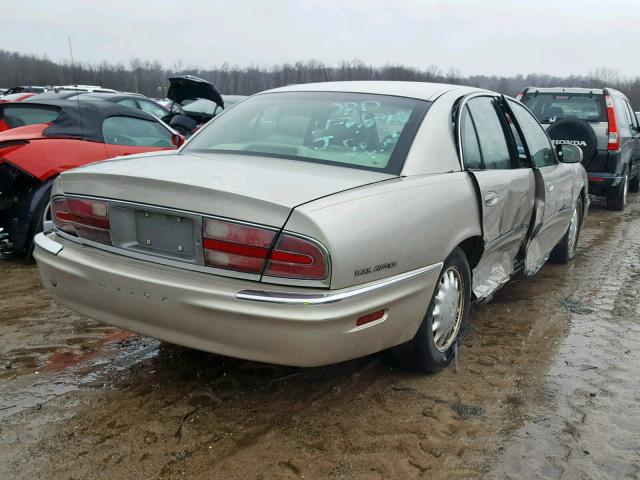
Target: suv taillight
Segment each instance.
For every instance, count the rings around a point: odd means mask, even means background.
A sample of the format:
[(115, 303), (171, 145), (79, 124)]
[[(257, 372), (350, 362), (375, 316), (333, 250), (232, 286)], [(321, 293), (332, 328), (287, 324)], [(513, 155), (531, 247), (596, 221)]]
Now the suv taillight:
[(213, 267), (257, 274), (263, 273), (268, 276), (310, 280), (324, 280), (328, 274), (328, 260), (320, 247), (312, 240), (285, 233), (281, 234), (274, 246), (274, 242), (277, 232), (272, 230), (237, 223), (205, 218), (203, 228), (203, 243), (206, 265)]
[(616, 151), (620, 149), (620, 141), (613, 101), (611, 96), (605, 93), (605, 99), (607, 111), (608, 125), (608, 151)]
[(109, 217), (108, 202), (87, 199), (69, 198), (57, 198), (52, 201), (51, 208), (52, 218), (55, 226), (62, 231), (81, 238), (109, 245), (111, 244)]

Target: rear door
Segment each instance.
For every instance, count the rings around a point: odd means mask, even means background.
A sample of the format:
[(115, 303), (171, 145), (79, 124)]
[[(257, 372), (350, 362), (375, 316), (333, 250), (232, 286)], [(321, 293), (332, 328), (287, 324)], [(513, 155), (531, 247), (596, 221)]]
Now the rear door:
[(517, 132), (525, 139), (525, 151), (533, 170), (536, 183), (536, 206), (535, 213), (530, 231), (530, 238), (527, 244), (525, 259), (525, 273), (530, 275), (536, 273), (546, 261), (551, 251), (560, 241), (568, 229), (574, 208), (573, 197), (574, 172), (570, 166), (558, 162), (553, 146), (548, 136), (533, 115), (522, 105), (512, 100), (502, 101), (503, 105), (508, 115), (515, 119)]
[(509, 279), (514, 270), (515, 263), (526, 239), (535, 200), (535, 180), (533, 172), (520, 155), (511, 135), (506, 120), (499, 107), (496, 97), (482, 94), (469, 97), (462, 103), (459, 115), (459, 134), (463, 165), (476, 182), (479, 199), (479, 206), (483, 221), (484, 255), (473, 272), (474, 292), (478, 298), (486, 298)]

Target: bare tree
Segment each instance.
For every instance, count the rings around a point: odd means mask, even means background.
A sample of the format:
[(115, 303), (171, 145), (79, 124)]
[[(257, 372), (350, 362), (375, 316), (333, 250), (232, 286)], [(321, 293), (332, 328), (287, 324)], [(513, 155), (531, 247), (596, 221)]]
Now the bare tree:
[(423, 70), (396, 64), (388, 64), (378, 67), (371, 66), (357, 59), (343, 61), (336, 65), (327, 65), (317, 60), (301, 61), (270, 66), (252, 65), (245, 67), (225, 63), (217, 67), (184, 66), (181, 60), (176, 60), (171, 68), (165, 68), (157, 61), (151, 61), (135, 58), (130, 61), (128, 67), (121, 63), (84, 63), (75, 65), (75, 78), (70, 62), (54, 62), (44, 57), (0, 50), (0, 86), (7, 87), (24, 84), (39, 85), (56, 85), (77, 83), (96, 84), (122, 91), (140, 92), (148, 96), (157, 97), (166, 94), (167, 78), (174, 75), (191, 74), (211, 81), (225, 94), (249, 94), (289, 84), (344, 80), (398, 80), (463, 84), (514, 95), (527, 86), (565, 86), (598, 87), (607, 86), (621, 90), (629, 97), (633, 105), (640, 105), (640, 78), (629, 79), (622, 77), (616, 70), (609, 68), (596, 68), (587, 76), (557, 76), (546, 74), (534, 74), (510, 76), (462, 75), (460, 71), (452, 69), (445, 73), (435, 64)]

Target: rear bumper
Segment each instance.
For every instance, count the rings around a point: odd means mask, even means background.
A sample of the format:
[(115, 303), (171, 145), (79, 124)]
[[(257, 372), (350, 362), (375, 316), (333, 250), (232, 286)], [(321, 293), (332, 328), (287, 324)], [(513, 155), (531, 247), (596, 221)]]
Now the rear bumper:
[(589, 190), (590, 193), (596, 195), (605, 195), (609, 188), (617, 186), (622, 180), (624, 176), (615, 174), (602, 172), (588, 172)]
[[(168, 342), (228, 356), (279, 364), (301, 366), (317, 366), (355, 358), (379, 351), (411, 339), (415, 334), (424, 316), (441, 270), (441, 264), (436, 264), (365, 285), (341, 290), (327, 290), (276, 286), (200, 273), (134, 259), (80, 245), (52, 235), (37, 234), (34, 255), (45, 286), (60, 303), (95, 319)], [(356, 327), (356, 320), (362, 316), (384, 309), (386, 313), (380, 320)]]

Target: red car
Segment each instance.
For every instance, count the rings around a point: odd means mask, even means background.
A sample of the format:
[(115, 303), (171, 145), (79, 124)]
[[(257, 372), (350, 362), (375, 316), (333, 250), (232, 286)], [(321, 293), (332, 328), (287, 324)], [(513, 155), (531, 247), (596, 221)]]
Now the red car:
[(63, 171), (94, 162), (120, 156), (154, 151), (175, 149), (184, 142), (184, 138), (176, 133), (155, 117), (144, 112), (107, 102), (80, 102), (62, 100), (38, 103), (10, 103), (0, 104), (0, 257), (23, 254), (30, 255), (33, 235), (42, 230), (42, 222), (54, 180)]
[(36, 93), (28, 92), (22, 92), (20, 93), (16, 93), (12, 94), (4, 95), (0, 97), (0, 103), (16, 102), (20, 102), (36, 95)]

